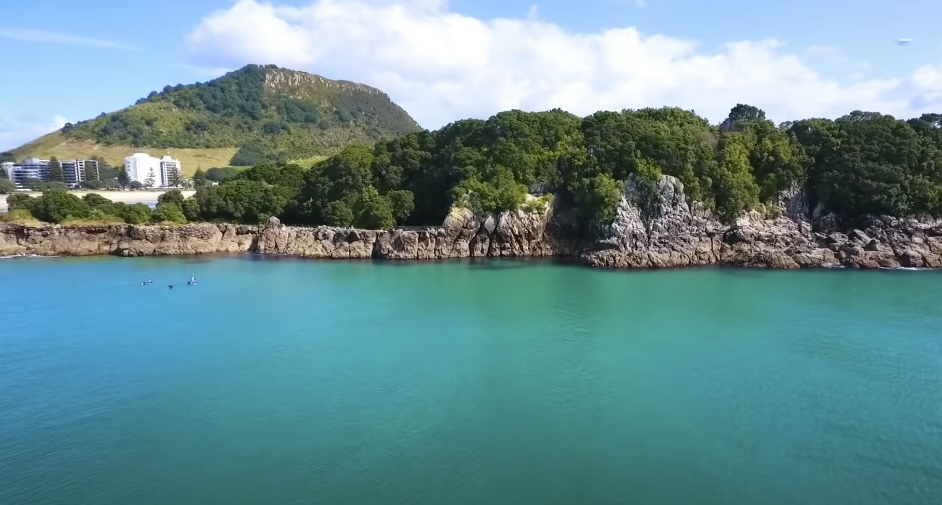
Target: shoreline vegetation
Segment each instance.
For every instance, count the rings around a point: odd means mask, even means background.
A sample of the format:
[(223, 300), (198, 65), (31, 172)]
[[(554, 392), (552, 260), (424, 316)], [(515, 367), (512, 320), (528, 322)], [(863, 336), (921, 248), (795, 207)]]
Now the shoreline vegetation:
[[(128, 205), (139, 204), (148, 204), (158, 202), (158, 198), (166, 192), (165, 190), (142, 190), (128, 191), (114, 190), (110, 191), (106, 190), (72, 190), (68, 192), (82, 199), (89, 194), (96, 194), (114, 203), (122, 203)], [(0, 212), (8, 212), (7, 197), (10, 195), (0, 194)], [(13, 193), (33, 197), (37, 197), (42, 196), (43, 191), (26, 191)], [(186, 198), (193, 196), (196, 190), (182, 190), (181, 194)]]
[[(858, 110), (836, 120), (809, 119), (776, 125), (757, 107), (740, 104), (717, 126), (689, 111), (669, 107), (598, 113), (582, 118), (558, 109), (542, 112), (505, 111), (485, 120), (460, 120), (435, 131), (416, 132), (370, 146), (355, 145), (308, 167), (287, 163), (264, 163), (231, 172), (214, 185), (201, 170), (193, 176), (194, 192), (167, 191), (158, 196), (156, 210), (140, 203), (116, 202), (97, 194), (78, 195), (52, 188), (39, 196), (9, 195), (6, 221), (21, 224), (20, 235), (50, 229), (39, 223), (106, 226), (117, 236), (151, 228), (165, 240), (197, 229), (256, 236), (226, 248), (260, 247), (262, 251), (311, 257), (414, 257), (418, 259), (478, 256), (576, 256), (592, 266), (631, 268), (735, 264), (788, 268), (850, 264), (861, 268), (942, 266), (942, 226), (933, 216), (942, 215), (942, 115), (928, 114), (909, 120)], [(109, 252), (128, 255), (148, 254), (145, 248), (132, 251), (108, 246)], [(347, 247), (336, 242), (336, 236), (345, 236)]]

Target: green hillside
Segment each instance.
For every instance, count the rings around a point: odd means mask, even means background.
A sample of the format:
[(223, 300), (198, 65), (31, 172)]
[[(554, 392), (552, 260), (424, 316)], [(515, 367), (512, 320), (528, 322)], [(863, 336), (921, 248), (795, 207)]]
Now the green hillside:
[[(131, 107), (74, 124), (67, 124), (62, 130), (36, 140), (12, 151), (17, 158), (29, 156), (82, 156), (86, 149), (88, 157), (100, 151), (116, 158), (118, 154), (138, 150), (176, 153), (175, 150), (185, 150), (188, 158), (205, 160), (218, 166), (221, 153), (230, 156), (223, 164), (248, 166), (267, 161), (283, 161), (318, 158), (334, 154), (351, 144), (372, 144), (378, 141), (421, 130), (420, 126), (382, 91), (358, 83), (331, 80), (315, 75), (273, 66), (249, 65), (209, 82), (165, 87), (161, 92), (154, 91)], [(196, 169), (183, 161), (188, 172)]]

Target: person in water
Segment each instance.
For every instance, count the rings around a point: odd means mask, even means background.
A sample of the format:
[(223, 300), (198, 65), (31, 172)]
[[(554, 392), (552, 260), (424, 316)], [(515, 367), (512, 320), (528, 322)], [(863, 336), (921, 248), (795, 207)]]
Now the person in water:
[(197, 283), (195, 279), (195, 277), (190, 277), (192, 278), (188, 281), (188, 285), (196, 285)]
[(168, 285), (168, 287), (169, 289), (173, 289), (174, 286), (171, 284), (172, 285)]

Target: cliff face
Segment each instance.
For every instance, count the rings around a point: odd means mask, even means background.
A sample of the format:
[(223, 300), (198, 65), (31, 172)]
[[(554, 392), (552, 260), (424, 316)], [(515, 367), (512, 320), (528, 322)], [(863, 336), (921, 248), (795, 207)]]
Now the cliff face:
[(114, 255), (127, 256), (180, 255), (225, 252), (251, 252), (309, 258), (419, 260), (477, 257), (575, 256), (587, 265), (605, 268), (661, 268), (714, 265), (790, 268), (845, 266), (851, 268), (942, 267), (942, 221), (881, 217), (872, 219), (861, 229), (838, 231), (832, 215), (812, 219), (805, 198), (799, 190), (784, 194), (768, 213), (779, 217), (767, 219), (755, 211), (744, 215), (733, 226), (725, 225), (699, 203), (688, 204), (679, 180), (664, 175), (653, 188), (654, 204), (643, 208), (641, 187), (629, 179), (615, 219), (604, 238), (592, 243), (582, 243), (562, 233), (564, 217), (555, 213), (552, 205), (541, 211), (515, 211), (493, 216), (476, 216), (466, 209), (455, 209), (440, 227), (386, 230), (366, 230), (323, 227), (309, 228), (284, 226), (274, 218), (264, 227), (206, 224), (178, 226), (42, 226), (0, 225), (0, 255)]
[(463, 209), (455, 209), (440, 227), (387, 230), (369, 230), (323, 227), (287, 227), (273, 218), (266, 227), (207, 224), (168, 226), (147, 225), (59, 226), (54, 225), (35, 227), (0, 223), (0, 256), (27, 255), (60, 255), (67, 256), (110, 255), (129, 256), (183, 255), (230, 252), (252, 252), (309, 258), (419, 260), (462, 258), (473, 256), (515, 257), (522, 256), (547, 256), (556, 254), (557, 249), (546, 232), (549, 212), (507, 212), (482, 219)]
[(582, 261), (592, 266), (619, 268), (656, 268), (704, 265), (728, 265), (777, 268), (796, 268), (842, 266), (854, 268), (942, 267), (942, 221), (901, 220), (888, 217), (871, 219), (865, 228), (842, 233), (833, 231), (833, 215), (818, 219), (813, 227), (804, 196), (799, 190), (784, 194), (771, 210), (780, 217), (766, 219), (756, 211), (741, 217), (733, 226), (724, 225), (708, 210), (698, 204), (688, 205), (683, 192), (683, 185), (675, 178), (663, 175), (656, 185), (656, 210), (644, 213), (639, 205), (641, 194), (638, 184), (629, 179), (615, 219), (607, 236), (581, 254)]
[(497, 216), (477, 217), (465, 209), (455, 209), (447, 217), (442, 226), (412, 229), (378, 230), (342, 229), (327, 227), (306, 228), (284, 226), (274, 219), (260, 232), (255, 250), (259, 253), (297, 256), (311, 258), (418, 260), (482, 257), (552, 256), (558, 251), (547, 231), (549, 212), (506, 212)]
[(97, 255), (142, 256), (201, 254), (221, 252), (244, 252), (250, 250), (257, 235), (256, 227), (230, 225), (198, 224), (183, 226), (162, 226), (150, 225), (144, 226), (122, 225), (82, 226), (50, 226), (32, 227), (0, 224), (0, 256), (23, 255), (48, 255), (81, 256)]

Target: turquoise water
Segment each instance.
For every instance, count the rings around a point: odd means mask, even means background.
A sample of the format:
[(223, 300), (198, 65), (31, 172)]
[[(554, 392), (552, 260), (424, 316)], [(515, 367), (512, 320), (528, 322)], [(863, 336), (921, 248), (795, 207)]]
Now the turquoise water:
[[(12, 259), (0, 263), (0, 504), (174, 504), (800, 504), (925, 504), (942, 502), (942, 277), (934, 272), (781, 272), (730, 270), (607, 272), (535, 262), (389, 264), (231, 258), (211, 259)], [(184, 285), (192, 274), (200, 285)]]

